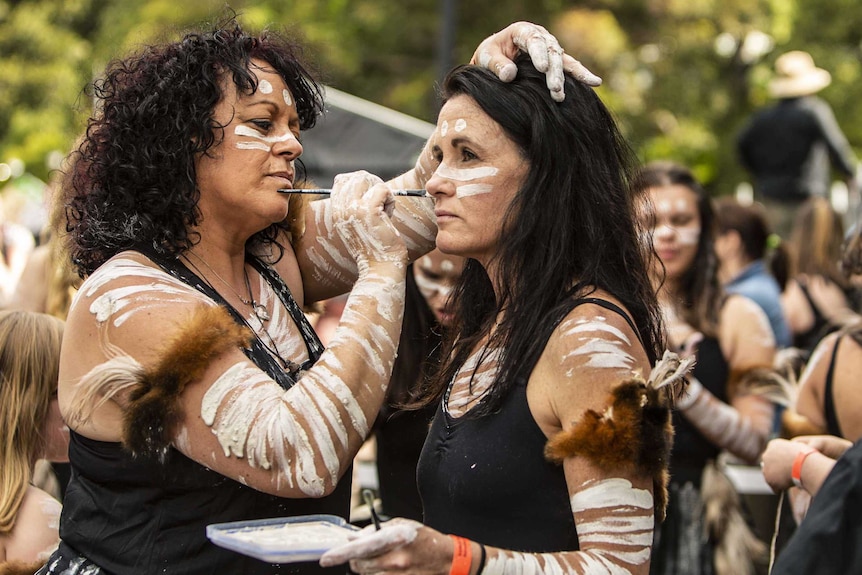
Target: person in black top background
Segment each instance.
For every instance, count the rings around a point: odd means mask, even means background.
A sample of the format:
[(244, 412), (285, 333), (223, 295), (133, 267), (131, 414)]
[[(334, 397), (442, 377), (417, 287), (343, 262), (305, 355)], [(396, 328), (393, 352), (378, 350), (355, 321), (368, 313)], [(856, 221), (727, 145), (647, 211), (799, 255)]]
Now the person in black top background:
[(815, 94), (829, 85), (832, 76), (826, 70), (816, 67), (810, 54), (800, 51), (791, 51), (778, 57), (775, 62), (775, 76), (769, 86), (771, 96), (778, 99), (775, 104), (756, 112), (737, 137), (737, 149), (741, 163), (752, 175), (757, 198), (764, 203), (773, 229), (783, 238), (788, 238), (796, 209), (810, 197), (829, 197), (832, 167), (847, 181), (852, 192), (856, 191), (856, 158), (829, 105)]

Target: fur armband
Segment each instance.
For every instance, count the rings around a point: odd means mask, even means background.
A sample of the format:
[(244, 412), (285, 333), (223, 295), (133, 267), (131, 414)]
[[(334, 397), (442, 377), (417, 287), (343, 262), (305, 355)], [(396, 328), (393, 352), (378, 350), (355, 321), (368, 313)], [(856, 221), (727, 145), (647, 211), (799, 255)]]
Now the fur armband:
[(686, 384), (686, 377), (694, 362), (692, 357), (682, 360), (674, 353), (665, 350), (664, 356), (656, 365), (646, 381), (638, 374), (618, 385), (611, 392), (608, 406), (602, 414), (588, 409), (574, 427), (558, 434), (548, 441), (544, 454), (549, 460), (560, 462), (569, 457), (579, 456), (584, 457), (603, 470), (614, 471), (625, 470), (653, 477), (656, 518), (660, 521), (664, 521), (667, 498), (668, 467), (673, 436), (673, 430), (670, 411), (672, 400)]
[(757, 367), (741, 371), (735, 371), (730, 374), (728, 385), (728, 392), (731, 397), (746, 395), (755, 395), (764, 397), (778, 405), (787, 406), (793, 401), (794, 391), (791, 382), (772, 367)]
[(237, 324), (222, 306), (199, 306), (190, 318), (164, 347), (157, 362), (140, 372), (138, 382), (131, 386), (128, 396), (128, 404), (124, 416), (123, 445), (135, 455), (164, 455), (176, 434), (176, 426), (182, 416), (182, 408), (179, 398), (185, 387), (190, 383), (201, 377), (211, 361), (218, 355), (232, 348), (248, 346), (252, 336), (248, 329)]
[(791, 439), (798, 436), (807, 435), (821, 435), (826, 434), (826, 430), (821, 428), (813, 423), (806, 417), (791, 409), (787, 409), (781, 415), (781, 430), (780, 434), (782, 438)]

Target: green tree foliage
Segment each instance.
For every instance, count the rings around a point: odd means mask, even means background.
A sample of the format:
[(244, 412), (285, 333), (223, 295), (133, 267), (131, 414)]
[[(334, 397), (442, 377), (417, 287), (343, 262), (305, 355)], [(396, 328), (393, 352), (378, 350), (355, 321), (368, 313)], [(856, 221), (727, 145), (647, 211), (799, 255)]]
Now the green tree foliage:
[[(455, 43), (450, 54), (453, 62), (465, 62), (483, 37), (518, 19), (544, 24), (559, 37), (564, 47), (606, 79), (599, 92), (618, 117), (641, 159), (673, 158), (690, 165), (715, 193), (727, 193), (747, 177), (736, 162), (733, 139), (750, 112), (767, 103), (766, 88), (774, 58), (788, 49), (804, 49), (833, 74), (833, 84), (823, 92), (855, 147), (862, 147), (862, 112), (856, 89), (862, 75), (862, 14), (855, 0), (584, 0), (576, 3), (563, 0), (537, 0), (527, 6), (514, 0), (450, 0), (455, 8)], [(153, 41), (175, 37), (190, 25), (218, 18), (225, 6), (222, 0), (187, 2), (163, 0), (0, 0), (0, 162), (20, 157), (31, 172), (45, 179), (50, 168), (45, 159), (66, 152), (83, 128), (92, 104), (82, 90), (111, 59)], [(327, 84), (432, 122), (438, 106), (435, 88), (439, 75), (442, 0), (238, 0), (229, 3), (250, 28), (287, 27), (306, 45), (306, 55)]]

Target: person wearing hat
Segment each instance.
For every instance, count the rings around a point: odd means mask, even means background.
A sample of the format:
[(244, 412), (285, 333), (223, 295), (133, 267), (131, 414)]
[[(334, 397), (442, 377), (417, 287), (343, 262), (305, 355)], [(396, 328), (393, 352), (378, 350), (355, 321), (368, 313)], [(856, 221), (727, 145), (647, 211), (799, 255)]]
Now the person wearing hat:
[(797, 208), (810, 196), (828, 196), (832, 167), (844, 176), (851, 190), (855, 190), (856, 158), (829, 105), (815, 94), (831, 83), (830, 72), (816, 66), (810, 54), (802, 51), (792, 51), (779, 56), (775, 62), (775, 75), (769, 85), (770, 95), (779, 101), (755, 114), (738, 136), (737, 149), (741, 163), (752, 175), (758, 199), (765, 205), (773, 229), (782, 237), (788, 237)]

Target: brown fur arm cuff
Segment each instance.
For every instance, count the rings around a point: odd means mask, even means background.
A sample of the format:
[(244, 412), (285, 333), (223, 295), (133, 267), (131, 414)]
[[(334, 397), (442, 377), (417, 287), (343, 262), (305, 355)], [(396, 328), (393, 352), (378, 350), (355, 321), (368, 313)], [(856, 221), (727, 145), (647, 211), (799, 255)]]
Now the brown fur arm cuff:
[(821, 435), (826, 433), (826, 430), (821, 428), (813, 423), (806, 417), (798, 413), (792, 409), (787, 409), (782, 413), (781, 420), (781, 437), (787, 439), (791, 439), (798, 436), (809, 435)]
[(612, 390), (609, 400), (609, 407), (602, 413), (592, 410), (586, 411), (580, 421), (570, 429), (559, 433), (548, 441), (545, 452), (547, 459), (560, 462), (569, 457), (579, 456), (584, 457), (603, 470), (636, 472), (653, 478), (656, 515), (660, 522), (664, 519), (667, 496), (667, 472), (673, 435), (670, 411), (671, 397), (678, 395), (680, 387), (684, 386), (686, 375), (693, 365), (693, 359), (682, 360), (675, 354), (666, 351), (664, 357), (656, 366), (646, 382), (639, 375), (623, 382)]
[(217, 356), (232, 348), (248, 346), (251, 338), (249, 330), (237, 324), (222, 306), (200, 306), (162, 350), (158, 362), (144, 370), (128, 395), (129, 401), (124, 417), (123, 444), (135, 455), (164, 456), (175, 435), (176, 427), (182, 416), (182, 408), (179, 399), (186, 386), (202, 376), (210, 362)]
[(778, 405), (786, 406), (790, 404), (794, 396), (793, 384), (773, 367), (757, 367), (750, 369), (732, 372), (729, 379), (728, 386), (729, 394), (733, 397), (743, 395), (758, 395), (766, 398)]

